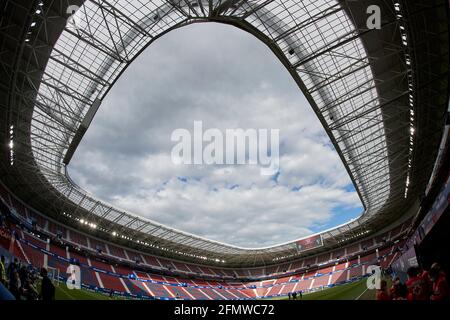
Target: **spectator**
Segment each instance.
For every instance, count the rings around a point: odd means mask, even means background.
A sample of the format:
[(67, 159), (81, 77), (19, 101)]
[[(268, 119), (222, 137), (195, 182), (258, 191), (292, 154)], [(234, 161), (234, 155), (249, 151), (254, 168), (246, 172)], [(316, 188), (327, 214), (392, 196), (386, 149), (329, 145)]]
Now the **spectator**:
[(2, 254), (1, 256), (0, 263), (0, 283), (3, 283), (1, 284), (6, 285), (6, 273), (5, 262), (5, 258)]
[(10, 278), (9, 289), (11, 293), (17, 299), (15, 300), (20, 300), (21, 295), (20, 291), (21, 287), (21, 284), (19, 275), (18, 271), (14, 270)]
[(432, 282), (432, 289), (431, 300), (435, 300), (440, 301), (445, 300), (449, 300), (449, 288), (445, 273), (441, 270), (441, 266), (437, 263), (434, 263), (431, 267), (429, 274), (430, 278)]
[(54, 300), (55, 296), (55, 288), (48, 276), (48, 271), (44, 268), (42, 268), (41, 271), (42, 280), (41, 285), (41, 294), (42, 300), (47, 301)]
[(388, 295), (387, 288), (387, 284), (386, 280), (382, 280), (380, 283), (380, 289), (377, 290), (376, 296), (376, 300), (390, 300), (389, 293)]
[(390, 289), (390, 295), (393, 300), (395, 300), (396, 296), (395, 289), (396, 291), (396, 286), (401, 283), (399, 277), (396, 277), (393, 281), (393, 283)]
[(428, 297), (431, 295), (433, 286), (432, 281), (430, 277), (429, 272), (424, 269), (420, 275), (422, 279), (424, 284), (425, 292), (426, 296)]
[(24, 285), (26, 281), (27, 276), (28, 278), (28, 273), (27, 269), (23, 264), (23, 267), (22, 265), (18, 271), (21, 284)]
[(408, 300), (412, 301), (421, 300), (428, 300), (427, 287), (426, 283), (419, 272), (419, 267), (410, 267), (407, 271), (408, 277), (408, 281), (407, 279), (406, 284), (408, 291)]
[(16, 270), (18, 267), (18, 262), (17, 258), (13, 258), (15, 259), (9, 263), (7, 270), (7, 275), (9, 279), (11, 279), (13, 274)]
[(37, 300), (38, 296), (38, 293), (34, 283), (34, 278), (32, 274), (27, 272), (27, 274), (25, 278), (25, 280), (22, 286), (22, 293), (26, 300)]
[(15, 296), (18, 294), (18, 287), (19, 289), (18, 282), (19, 278), (16, 275), (18, 267), (18, 261), (16, 257), (8, 266), (7, 271), (7, 275), (9, 279), (9, 289), (11, 293)]
[(400, 282), (397, 282), (394, 286), (392, 294), (392, 300), (407, 300), (408, 292), (406, 285)]

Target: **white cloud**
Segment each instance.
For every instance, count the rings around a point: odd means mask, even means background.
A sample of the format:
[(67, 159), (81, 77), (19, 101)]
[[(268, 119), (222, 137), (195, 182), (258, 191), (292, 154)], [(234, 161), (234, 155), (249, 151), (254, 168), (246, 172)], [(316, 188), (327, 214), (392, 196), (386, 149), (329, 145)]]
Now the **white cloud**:
[(358, 199), (355, 194), (346, 192), (341, 189), (325, 188), (315, 185), (305, 187), (295, 192), (284, 186), (237, 188), (232, 189), (222, 188), (211, 190), (207, 184), (200, 181), (192, 181), (184, 182), (173, 177), (160, 191), (149, 190), (138, 196), (117, 197), (112, 201), (118, 206), (126, 208), (179, 229), (203, 235), (214, 240), (223, 240), (225, 234), (228, 242), (234, 243), (247, 247), (254, 247), (270, 245), (274, 243), (295, 239), (310, 234), (309, 226), (327, 221), (331, 218), (331, 210), (337, 205), (351, 207), (358, 205)]
[[(172, 32), (152, 45), (125, 73), (105, 100), (72, 161), (70, 172), (78, 183), (94, 194), (120, 207), (164, 224), (213, 239), (246, 247), (264, 246), (292, 240), (310, 234), (316, 226), (329, 224), (334, 218), (333, 209), (345, 207), (354, 208), (360, 205), (356, 192), (345, 191), (351, 181), (310, 106), (288, 73), (267, 48), (251, 36), (229, 26), (209, 24), (192, 26)], [(170, 141), (171, 132), (178, 128), (192, 128), (194, 120), (202, 120), (205, 128), (255, 128), (280, 129), (280, 173), (276, 183), (271, 177), (261, 176), (258, 166), (203, 166), (175, 165), (171, 162), (170, 153), (174, 143)], [(182, 181), (177, 177), (187, 177), (187, 182)]]

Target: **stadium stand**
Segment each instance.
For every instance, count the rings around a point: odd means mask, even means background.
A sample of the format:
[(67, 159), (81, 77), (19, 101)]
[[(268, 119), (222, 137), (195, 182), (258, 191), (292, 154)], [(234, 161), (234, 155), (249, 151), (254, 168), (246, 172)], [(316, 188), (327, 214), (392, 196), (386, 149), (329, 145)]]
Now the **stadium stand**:
[(88, 247), (87, 238), (83, 235), (82, 235), (75, 231), (71, 230), (69, 232), (70, 237), (70, 241), (75, 244), (80, 246), (87, 247)]
[[(93, 289), (111, 290), (117, 293), (134, 297), (148, 297), (160, 299), (254, 299), (260, 297), (282, 296), (294, 291), (311, 291), (361, 278), (365, 275), (367, 265), (379, 263), (388, 268), (397, 247), (401, 246), (402, 242), (393, 243), (392, 234), (401, 236), (401, 226), (393, 232), (387, 231), (377, 237), (387, 240), (381, 243), (373, 238), (367, 239), (347, 247), (293, 262), (258, 268), (244, 269), (221, 269), (177, 261), (136, 252), (112, 243), (108, 243), (78, 231), (68, 228), (48, 219), (23, 205), (16, 205), (21, 201), (12, 201), (18, 208), (12, 207), (18, 212), (23, 212), (17, 217), (11, 215), (12, 221), (9, 225), (15, 239), (11, 248), (13, 254), (23, 261), (38, 267), (47, 266), (60, 271), (60, 277), (63, 281), (66, 276), (65, 271), (70, 263), (80, 265), (83, 285)], [(37, 231), (23, 223), (28, 219), (24, 212), (30, 212), (40, 227)], [(4, 204), (9, 205), (2, 197), (15, 198), (3, 190), (0, 195)], [(338, 256), (340, 261), (349, 259), (349, 261), (335, 263)], [(137, 257), (142, 257), (141, 263), (136, 263)], [(225, 279), (243, 279), (232, 282)], [(359, 251), (364, 245), (367, 250)], [(68, 237), (60, 237), (61, 232)], [(189, 274), (193, 279), (184, 277)]]
[(109, 251), (109, 255), (123, 259), (126, 259), (125, 253), (124, 249), (117, 247), (111, 244), (108, 245)]
[[(204, 299), (245, 299), (281, 295), (286, 295), (294, 289), (306, 291), (323, 287), (346, 280), (343, 276), (345, 265), (339, 265), (339, 272), (332, 274), (336, 270), (336, 266), (330, 266), (320, 269), (311, 270), (302, 274), (298, 274), (294, 277), (284, 277), (275, 280), (245, 283), (231, 283), (198, 279), (186, 279), (147, 273), (133, 270), (125, 266), (114, 265), (92, 258), (87, 258), (70, 251), (69, 256), (79, 264), (82, 270), (83, 283), (91, 287), (98, 287), (139, 296), (150, 295), (157, 298)], [(65, 258), (66, 250), (55, 244), (49, 245), (49, 251), (56, 256), (49, 256), (43, 252), (45, 242), (25, 233), (25, 237), (22, 242), (18, 242), (16, 248), (22, 247), (25, 255), (20, 255), (20, 249), (16, 249), (17, 256), (22, 258), (37, 266), (43, 266), (47, 255), (49, 266), (64, 271), (69, 263), (60, 258)], [(363, 273), (361, 264), (349, 269), (349, 278), (361, 277)], [(256, 288), (248, 290), (248, 286)], [(358, 262), (354, 260), (352, 264)], [(370, 258), (374, 257), (373, 253)]]

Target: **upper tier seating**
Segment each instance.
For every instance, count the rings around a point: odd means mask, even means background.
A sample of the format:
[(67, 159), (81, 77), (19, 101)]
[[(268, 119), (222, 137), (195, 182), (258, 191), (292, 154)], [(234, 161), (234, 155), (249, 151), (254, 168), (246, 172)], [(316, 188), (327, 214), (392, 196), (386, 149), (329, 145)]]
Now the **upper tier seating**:
[[(302, 274), (268, 281), (245, 283), (234, 283), (196, 279), (187, 279), (146, 273), (134, 270), (122, 265), (113, 265), (99, 260), (87, 258), (73, 252), (68, 252), (63, 248), (53, 244), (48, 244), (49, 251), (60, 257), (72, 257), (80, 264), (83, 284), (93, 287), (97, 287), (141, 296), (154, 296), (160, 298), (200, 299), (245, 299), (276, 295), (285, 295), (290, 292), (301, 290), (305, 291), (319, 288), (363, 275), (365, 265), (358, 265), (357, 260), (351, 261), (350, 265), (355, 264), (355, 266), (344, 270), (346, 264), (342, 264), (315, 269)], [(25, 233), (26, 242), (18, 239), (15, 253), (26, 260), (37, 266), (44, 266), (44, 260), (48, 261), (48, 266), (58, 269), (63, 274), (68, 266), (67, 262), (55, 257), (45, 254), (40, 250), (46, 243)], [(31, 247), (28, 242), (36, 245), (36, 248)], [(149, 280), (161, 282), (161, 283), (146, 282)], [(244, 289), (255, 285), (255, 289)], [(23, 249), (24, 255), (19, 254)], [(95, 270), (88, 268), (94, 266)], [(364, 260), (372, 260), (368, 258)]]
[[(137, 295), (148, 295), (162, 298), (209, 299), (246, 299), (261, 296), (282, 295), (294, 290), (309, 290), (363, 276), (366, 270), (366, 265), (378, 262), (387, 267), (394, 251), (392, 247), (381, 248), (376, 253), (375, 248), (379, 238), (392, 240), (392, 234), (402, 231), (402, 225), (393, 232), (387, 232), (376, 239), (370, 238), (341, 249), (295, 261), (266, 267), (247, 269), (230, 269), (197, 265), (144, 254), (104, 241), (62, 225), (45, 217), (24, 205), (9, 194), (5, 189), (0, 187), (0, 198), (5, 203), (10, 203), (24, 220), (34, 219), (39, 227), (34, 233), (44, 235), (41, 239), (22, 230), (15, 225), (11, 225), (11, 230), (16, 230), (18, 238), (11, 247), (13, 254), (23, 261), (39, 267), (43, 266), (59, 269), (62, 277), (66, 277), (65, 272), (69, 264), (64, 259), (74, 258), (80, 264), (83, 284), (94, 287)], [(278, 274), (277, 278), (269, 281), (245, 282), (231, 282), (225, 279), (239, 278), (246, 279), (256, 278), (263, 279)], [(62, 235), (62, 240), (80, 247), (81, 251), (73, 249), (67, 250), (59, 239), (54, 244), (57, 235)], [(157, 270), (171, 270), (176, 277), (157, 275)], [(187, 274), (207, 279), (186, 279)], [(88, 250), (93, 257), (86, 257), (82, 250)], [(57, 256), (46, 254), (41, 250), (48, 250)], [(163, 283), (156, 284), (149, 282), (149, 279)], [(134, 269), (149, 268), (146, 272)], [(95, 255), (106, 260), (100, 262)], [(47, 237), (55, 239), (47, 243)], [(339, 264), (334, 263), (339, 256)], [(32, 243), (36, 248), (26, 243)], [(384, 255), (391, 255), (385, 259)], [(217, 280), (210, 280), (213, 276)], [(346, 259), (351, 259), (347, 264)], [(94, 271), (91, 267), (98, 268)], [(128, 261), (128, 265), (122, 264)]]

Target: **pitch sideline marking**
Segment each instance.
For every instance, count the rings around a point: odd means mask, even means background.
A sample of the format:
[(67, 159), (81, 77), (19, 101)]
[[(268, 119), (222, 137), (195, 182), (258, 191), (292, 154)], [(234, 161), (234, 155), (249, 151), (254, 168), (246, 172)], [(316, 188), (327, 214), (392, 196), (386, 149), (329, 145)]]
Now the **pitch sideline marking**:
[(363, 294), (368, 291), (368, 288), (367, 288), (354, 300), (358, 300), (362, 297), (361, 296), (365, 295)]

